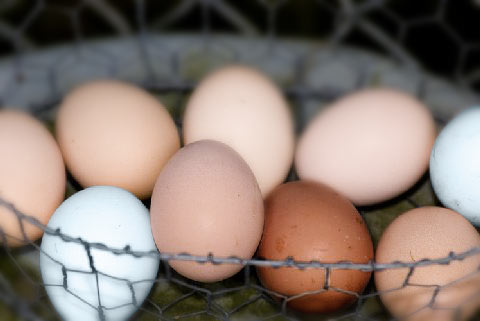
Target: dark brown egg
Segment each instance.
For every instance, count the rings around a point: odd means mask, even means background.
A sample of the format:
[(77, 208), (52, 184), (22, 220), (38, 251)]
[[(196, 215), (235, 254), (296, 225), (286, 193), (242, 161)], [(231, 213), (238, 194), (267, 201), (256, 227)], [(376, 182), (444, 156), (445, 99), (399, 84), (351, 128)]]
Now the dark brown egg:
[[(366, 263), (373, 259), (373, 245), (367, 228), (362, 218), (350, 201), (327, 186), (318, 183), (298, 181), (280, 185), (266, 200), (264, 233), (259, 249), (259, 256), (266, 259), (281, 260), (291, 257), (297, 261), (317, 261), (328, 263), (347, 261), (358, 263)], [(329, 278), (328, 290), (324, 290), (326, 269), (308, 269), (302, 270), (292, 267), (284, 267), (276, 269), (268, 267), (258, 267), (258, 274), (264, 286), (273, 291), (288, 296), (295, 296), (302, 293), (314, 291), (314, 293), (289, 300), (289, 306), (302, 312), (321, 313), (332, 312), (353, 303), (356, 297), (353, 292), (358, 293), (362, 292), (369, 280), (371, 273), (354, 270), (331, 269)], [(350, 291), (348, 294), (340, 291)]]

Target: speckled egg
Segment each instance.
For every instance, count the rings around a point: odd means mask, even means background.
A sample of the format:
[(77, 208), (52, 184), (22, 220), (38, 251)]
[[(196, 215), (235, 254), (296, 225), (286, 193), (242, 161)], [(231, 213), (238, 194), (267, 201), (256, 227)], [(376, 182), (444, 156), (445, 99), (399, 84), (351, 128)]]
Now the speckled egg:
[[(356, 263), (366, 263), (373, 259), (373, 245), (365, 222), (350, 201), (325, 185), (313, 182), (296, 181), (280, 185), (265, 201), (265, 224), (263, 237), (258, 252), (259, 257), (272, 260), (283, 260), (290, 258), (299, 261), (319, 261), (325, 263), (334, 263), (345, 261)], [(328, 282), (329, 289), (325, 291), (325, 269), (300, 270), (292, 267), (275, 268), (259, 267), (258, 273), (263, 285), (274, 292), (291, 297), (309, 291), (315, 292), (289, 301), (289, 306), (304, 312), (332, 312), (355, 302), (356, 296), (338, 292), (334, 289), (340, 289), (357, 293), (361, 293), (370, 279), (370, 273), (356, 270), (331, 270)]]
[[(403, 285), (409, 273), (409, 268), (390, 269), (375, 272), (375, 283), (381, 299), (390, 312), (397, 318), (408, 321), (440, 321), (467, 320), (480, 305), (480, 274), (478, 270), (480, 263), (480, 255), (476, 254), (460, 261), (452, 261), (448, 265), (432, 264), (414, 268), (413, 273), (408, 280), (408, 286)], [(480, 247), (480, 235), (470, 223), (461, 215), (449, 209), (431, 206), (413, 209), (397, 217), (387, 228), (380, 239), (376, 252), (376, 263), (392, 263), (397, 261), (414, 264), (425, 259), (434, 259), (447, 258), (451, 252), (459, 254), (475, 247)], [(457, 311), (459, 318), (454, 318)]]
[[(157, 179), (151, 200), (151, 224), (156, 245), (160, 252), (175, 254), (182, 253), (203, 256), (211, 254), (217, 257), (227, 257), (234, 256), (247, 259), (253, 256), (261, 238), (264, 220), (263, 201), (261, 193), (252, 171), (238, 153), (226, 145), (217, 141), (203, 140), (188, 145), (178, 151), (166, 165)], [(241, 270), (243, 266), (234, 264), (213, 265), (187, 261), (174, 260), (169, 262), (171, 267), (184, 276), (196, 281), (211, 282), (222, 280), (231, 276)]]

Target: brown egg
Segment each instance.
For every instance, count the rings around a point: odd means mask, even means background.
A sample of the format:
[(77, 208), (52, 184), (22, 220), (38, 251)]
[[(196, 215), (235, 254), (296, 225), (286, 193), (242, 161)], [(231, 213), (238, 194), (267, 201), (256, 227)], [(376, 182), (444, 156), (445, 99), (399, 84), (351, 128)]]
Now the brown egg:
[[(404, 282), (409, 272), (408, 268), (393, 269), (375, 272), (375, 283), (378, 291), (396, 290), (380, 295), (382, 301), (392, 314), (398, 318), (404, 318), (409, 321), (442, 321), (467, 320), (475, 309), (480, 306), (480, 271), (480, 255), (476, 254), (462, 261), (456, 261), (446, 265), (430, 265), (415, 268), (409, 280), (409, 286), (403, 287)], [(480, 236), (473, 226), (461, 215), (449, 209), (437, 207), (424, 207), (411, 210), (396, 218), (387, 228), (381, 238), (376, 251), (376, 262), (381, 263), (390, 263), (397, 261), (412, 263), (425, 259), (435, 259), (447, 257), (450, 252), (460, 253), (480, 246)], [(442, 286), (433, 303), (431, 301), (437, 286)], [(454, 318), (455, 308), (459, 308), (459, 319)], [(426, 307), (421, 311), (415, 312), (422, 307)], [(433, 308), (427, 307), (431, 303)]]
[(317, 181), (328, 185), (343, 194), (356, 205), (369, 205), (390, 199), (406, 191), (418, 181), (428, 167), (430, 155), (436, 135), (434, 119), (428, 108), (415, 98), (405, 93), (390, 89), (367, 89), (347, 95), (326, 108), (309, 124), (299, 140), (295, 158), (295, 166), (300, 178)]
[(58, 113), (56, 127), (56, 135), (68, 169), (82, 186), (109, 185), (120, 187), (133, 193), (138, 197), (144, 199), (150, 196), (156, 179), (164, 165), (180, 146), (177, 128), (165, 107), (154, 97), (142, 89), (129, 84), (111, 80), (89, 82), (78, 87), (65, 97)]
[[(258, 252), (259, 256), (268, 259), (283, 260), (289, 257), (299, 261), (320, 261), (324, 263), (335, 263), (341, 261), (348, 261), (356, 263), (366, 263), (373, 259), (373, 245), (365, 223), (351, 202), (325, 185), (313, 182), (298, 181), (280, 185), (266, 200), (264, 233)], [(306, 312), (332, 312), (350, 304), (355, 301), (355, 296), (338, 292), (333, 288), (359, 293), (363, 291), (370, 278), (371, 273), (354, 270), (335, 270), (330, 273), (330, 290), (294, 299), (288, 303), (290, 307)], [(325, 269), (311, 269), (303, 270), (287, 267), (275, 269), (262, 267), (257, 270), (264, 287), (284, 295), (293, 296), (309, 291), (321, 291), (325, 283)]]
[[(154, 239), (160, 252), (171, 253), (187, 253), (195, 255), (206, 256), (210, 253), (219, 257), (235, 256), (248, 259), (252, 257), (258, 246), (263, 228), (264, 217), (262, 196), (252, 171), (238, 153), (223, 143), (208, 140), (191, 143), (178, 151), (166, 165), (159, 176), (153, 192), (151, 204), (151, 222)], [(170, 261), (170, 266), (184, 276), (196, 281), (211, 282), (222, 280), (231, 276), (240, 271), (243, 266), (232, 264), (213, 265), (187, 261)]]
[[(61, 153), (53, 137), (42, 123), (26, 113), (10, 110), (1, 110), (0, 115), (0, 196), (3, 200), (12, 204), (25, 215), (32, 216), (46, 226), (50, 217), (64, 199), (66, 181), (65, 168)], [(7, 241), (10, 246), (17, 246), (25, 244), (24, 239), (17, 216), (10, 210), (0, 204), (0, 228), (9, 236)], [(31, 223), (23, 220), (26, 236), (29, 240), (34, 241), (43, 234), (43, 229), (36, 227)]]

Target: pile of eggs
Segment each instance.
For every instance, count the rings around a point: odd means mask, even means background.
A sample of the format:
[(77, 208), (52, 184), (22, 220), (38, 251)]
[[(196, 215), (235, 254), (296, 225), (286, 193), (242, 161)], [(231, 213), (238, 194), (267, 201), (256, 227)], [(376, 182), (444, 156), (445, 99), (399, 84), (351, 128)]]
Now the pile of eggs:
[[(25, 113), (6, 109), (0, 112), (0, 196), (15, 205), (16, 209), (33, 217), (41, 224), (26, 223), (6, 207), (0, 207), (3, 242), (13, 247), (42, 237), (40, 263), (43, 281), (52, 303), (64, 320), (97, 320), (100, 312), (107, 320), (127, 320), (146, 298), (154, 283), (159, 267), (159, 253), (187, 253), (198, 256), (251, 258), (255, 256), (269, 260), (319, 261), (325, 263), (350, 262), (358, 264), (404, 262), (441, 258), (480, 246), (480, 235), (472, 224), (480, 225), (480, 107), (467, 109), (450, 122), (438, 136), (434, 120), (428, 108), (409, 94), (390, 89), (365, 89), (341, 98), (319, 112), (297, 139), (290, 107), (279, 89), (264, 74), (245, 66), (235, 65), (218, 69), (202, 80), (187, 102), (182, 124), (184, 148), (176, 125), (165, 107), (151, 94), (130, 84), (111, 80), (89, 82), (74, 89), (63, 99), (57, 115), (55, 139), (41, 123)], [(455, 314), (465, 321), (479, 305), (480, 257), (473, 256), (445, 265), (428, 265), (411, 271), (407, 268), (375, 270), (375, 284), (383, 303), (394, 316), (408, 320), (451, 320)], [(260, 282), (273, 293), (289, 297), (288, 304), (293, 309), (309, 313), (329, 313), (351, 305), (370, 280), (371, 272), (351, 269), (298, 269), (291, 267), (271, 268), (257, 267)], [(367, 226), (356, 207), (381, 203), (402, 194), (414, 185), (427, 171), (429, 164), (432, 183), (438, 197), (446, 207), (423, 207), (406, 212), (393, 221), (384, 232), (375, 252)], [(214, 282), (229, 278), (243, 267), (237, 264), (203, 264), (186, 260), (170, 260), (169, 265), (182, 276), (198, 282)], [(84, 189), (64, 200), (66, 179), (65, 167)], [(146, 253), (140, 257), (115, 253), (90, 244), (103, 244), (109, 248)], [(284, 183), (293, 163), (300, 180)], [(150, 198), (151, 204), (148, 210), (142, 201)]]

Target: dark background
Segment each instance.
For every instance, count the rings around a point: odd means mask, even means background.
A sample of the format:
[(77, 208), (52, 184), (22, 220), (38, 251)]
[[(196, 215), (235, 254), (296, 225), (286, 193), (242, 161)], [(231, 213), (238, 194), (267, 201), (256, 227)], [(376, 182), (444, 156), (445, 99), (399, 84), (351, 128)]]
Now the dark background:
[[(374, 8), (360, 15), (379, 27), (382, 31), (414, 56), (428, 71), (463, 82), (470, 81), (472, 87), (480, 89), (480, 82), (475, 77), (475, 70), (480, 67), (480, 1), (470, 0), (439, 0), (343, 1), (351, 2), (353, 15), (345, 14), (340, 0), (293, 0), (289, 1), (267, 0), (223, 0), (244, 16), (257, 30), (260, 37), (272, 32), (279, 36), (322, 40), (329, 37), (338, 27), (338, 23), (347, 19), (354, 20), (362, 7), (367, 4)], [(0, 22), (14, 33), (6, 35), (0, 31), (0, 55), (6, 55), (32, 48), (38, 48), (79, 39), (118, 36), (119, 30), (114, 27), (88, 3), (99, 0), (0, 0)], [(105, 3), (113, 9), (127, 24), (122, 33), (137, 33), (139, 29), (138, 11), (143, 9), (146, 29), (152, 32), (198, 32), (207, 25), (202, 17), (207, 1), (199, 1), (189, 10), (174, 21), (162, 25), (162, 19), (182, 2), (177, 0), (106, 0)], [(371, 38), (360, 30), (354, 29), (343, 38), (342, 42), (381, 52), (385, 52)], [(209, 26), (213, 31), (226, 32), (240, 32), (226, 18), (210, 9)], [(29, 45), (22, 44), (24, 39)], [(22, 41), (18, 41), (21, 34)]]

